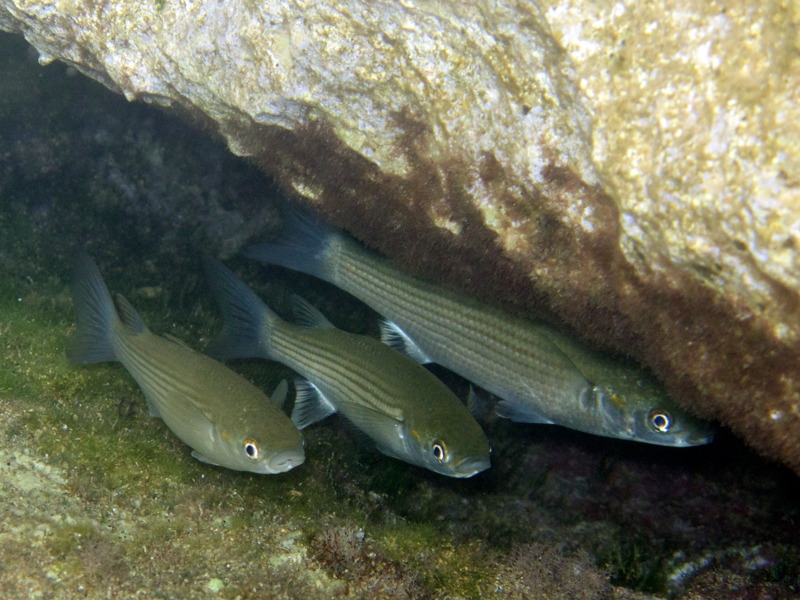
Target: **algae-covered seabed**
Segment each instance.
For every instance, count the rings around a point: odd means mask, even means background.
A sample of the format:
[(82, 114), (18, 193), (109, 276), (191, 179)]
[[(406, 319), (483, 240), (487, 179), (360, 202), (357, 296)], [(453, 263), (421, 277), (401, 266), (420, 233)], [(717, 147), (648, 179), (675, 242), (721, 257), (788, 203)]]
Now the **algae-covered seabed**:
[[(655, 596), (687, 598), (790, 598), (800, 593), (800, 484), (794, 474), (758, 458), (724, 431), (710, 447), (682, 450), (644, 446), (576, 434), (557, 428), (516, 425), (489, 418), (483, 420), (494, 448), (492, 470), (470, 480), (450, 480), (381, 456), (336, 418), (306, 430), (307, 463), (285, 475), (261, 476), (228, 471), (196, 462), (160, 421), (148, 417), (140, 391), (119, 364), (70, 367), (63, 352), (74, 321), (68, 286), (72, 256), (85, 246), (97, 259), (111, 289), (127, 295), (156, 333), (170, 333), (201, 349), (220, 323), (202, 281), (196, 255), (202, 250), (225, 250), (224, 240), (249, 236), (259, 219), (266, 219), (275, 190), (267, 180), (198, 132), (149, 107), (128, 103), (58, 64), (40, 68), (23, 41), (0, 35), (0, 574), (2, 598), (332, 598), (626, 598)], [(347, 329), (375, 335), (375, 315), (345, 295), (310, 278), (233, 259), (231, 264), (279, 308), (291, 292), (301, 292)], [(232, 366), (269, 391), (288, 372), (265, 363), (239, 362)], [(461, 395), (467, 384), (438, 370)]]

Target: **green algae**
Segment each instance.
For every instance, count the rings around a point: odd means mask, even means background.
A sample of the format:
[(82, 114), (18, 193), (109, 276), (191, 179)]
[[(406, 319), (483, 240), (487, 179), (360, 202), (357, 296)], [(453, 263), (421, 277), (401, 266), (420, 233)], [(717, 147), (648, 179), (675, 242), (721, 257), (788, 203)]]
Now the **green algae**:
[[(171, 571), (180, 570), (180, 582), (203, 581), (204, 566), (215, 560), (233, 564), (278, 564), (288, 586), (305, 590), (299, 572), (310, 568), (293, 564), (306, 556), (293, 535), (319, 527), (313, 517), (329, 519), (339, 513), (357, 514), (351, 501), (336, 505), (337, 494), (329, 487), (333, 480), (322, 473), (318, 481), (299, 470), (279, 477), (252, 477), (199, 464), (159, 421), (147, 416), (141, 394), (122, 368), (115, 364), (73, 368), (64, 359), (64, 344), (72, 325), (67, 303), (42, 302), (32, 295), (19, 300), (4, 292), (0, 312), (3, 329), (1, 362), (11, 368), (3, 371), (1, 396), (19, 416), (6, 426), (4, 444), (23, 444), (32, 455), (43, 457), (66, 473), (63, 493), (74, 503), (88, 503), (126, 514), (124, 527), (101, 525), (96, 518), (82, 516), (48, 524), (45, 546), (49, 553), (42, 579), (56, 587), (70, 581), (83, 591), (127, 578), (148, 580), (143, 566), (154, 562)], [(238, 579), (221, 572), (211, 579), (226, 582), (215, 591), (225, 598), (259, 586), (240, 572)], [(415, 552), (429, 546), (452, 546), (432, 529), (422, 527), (418, 535), (405, 537), (404, 545)], [(395, 528), (371, 538), (378, 548), (388, 540), (393, 562), (401, 557), (397, 542), (403, 531)], [(431, 567), (430, 581), (449, 581), (443, 571), (451, 565), (439, 558)], [(297, 556), (287, 562), (281, 558), (292, 545)], [(331, 442), (310, 442), (310, 451), (319, 450)], [(63, 296), (63, 290), (52, 290), (55, 298)], [(363, 513), (358, 519), (365, 524), (370, 519)]]
[[(74, 368), (64, 358), (64, 344), (73, 326), (65, 282), (48, 284), (19, 298), (9, 293), (8, 279), (1, 282), (0, 322), (4, 323), (0, 359), (5, 366), (0, 397), (17, 416), (7, 424), (1, 444), (17, 446), (61, 470), (64, 480), (57, 505), (69, 508), (44, 512), (44, 554), (24, 570), (39, 574), (41, 590), (92, 594), (110, 583), (122, 589), (163, 587), (160, 571), (176, 573), (178, 578), (165, 590), (198, 589), (211, 583), (219, 597), (292, 592), (311, 598), (332, 588), (345, 597), (360, 597), (371, 589), (406, 590), (396, 597), (483, 597), (494, 572), (481, 543), (459, 540), (434, 522), (410, 522), (393, 513), (388, 498), (420, 483), (418, 470), (409, 470), (370, 451), (355, 452), (350, 434), (321, 426), (308, 432), (308, 464), (283, 476), (252, 476), (210, 467), (195, 461), (159, 420), (148, 417), (140, 391), (119, 364), (108, 364)], [(326, 569), (318, 553), (309, 557), (308, 545), (334, 524), (353, 535), (361, 530), (368, 546), (371, 568)], [(238, 365), (244, 370), (259, 371), (262, 382), (269, 386), (282, 372), (266, 373), (251, 364)], [(361, 463), (365, 474), (342, 486), (342, 478)], [(197, 320), (215, 321), (201, 311)], [(265, 593), (264, 580), (272, 585)]]
[[(67, 597), (98, 593), (110, 584), (120, 591), (163, 589), (165, 598), (211, 591), (221, 598), (252, 597), (365, 597), (378, 592), (404, 598), (501, 598), (509, 590), (530, 590), (540, 564), (528, 558), (519, 542), (534, 532), (504, 509), (505, 498), (481, 481), (452, 482), (391, 460), (361, 446), (339, 421), (307, 429), (307, 463), (282, 476), (253, 476), (199, 464), (161, 422), (148, 416), (142, 394), (120, 364), (105, 364), (76, 368), (67, 363), (63, 349), (74, 324), (66, 279), (50, 277), (38, 284), (11, 277), (0, 280), (2, 337), (0, 401), (12, 418), (5, 419), (0, 447), (16, 447), (62, 474), (58, 491), (29, 522), (43, 541), (31, 563), (9, 562), (19, 572), (38, 574), (38, 589)], [(566, 561), (596, 589), (607, 568), (615, 585), (655, 593), (667, 592), (666, 566), (672, 550), (655, 546), (650, 538), (619, 532), (596, 546), (595, 555)], [(182, 322), (180, 335), (190, 341), (210, 338), (218, 321), (199, 289), (166, 292), (146, 306), (145, 315), (161, 324)], [(287, 371), (255, 361), (240, 361), (232, 365), (269, 391)], [(547, 499), (560, 479), (534, 469), (526, 483), (528, 491)], [(792, 582), (782, 565), (794, 563), (785, 560), (774, 565), (775, 577)], [(174, 293), (193, 308), (188, 314), (168, 300)], [(573, 514), (566, 528), (582, 526)], [(562, 498), (553, 506), (570, 512)], [(546, 556), (560, 556), (544, 545)], [(16, 550), (13, 543), (0, 554)]]
[(611, 581), (617, 585), (652, 593), (659, 593), (667, 589), (667, 573), (664, 567), (672, 553), (656, 546), (652, 542), (636, 536), (616, 535), (597, 551), (600, 557), (601, 564), (609, 565), (611, 572)]

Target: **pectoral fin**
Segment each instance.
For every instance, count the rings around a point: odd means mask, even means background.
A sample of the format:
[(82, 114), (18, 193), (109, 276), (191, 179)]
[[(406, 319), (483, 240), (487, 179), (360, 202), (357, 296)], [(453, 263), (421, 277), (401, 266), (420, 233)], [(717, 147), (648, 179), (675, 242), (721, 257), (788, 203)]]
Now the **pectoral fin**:
[(210, 460), (196, 451), (192, 451), (191, 454), (193, 457), (199, 461), (215, 466), (220, 466), (219, 464)]
[(402, 410), (398, 409), (383, 408), (379, 409), (354, 402), (342, 402), (340, 410), (345, 416), (359, 426), (372, 431), (380, 429), (384, 429), (393, 431), (403, 423), (404, 417)]
[(543, 424), (556, 424), (550, 419), (542, 416), (530, 407), (518, 402), (514, 402), (506, 400), (501, 400), (495, 407), (495, 411), (498, 416), (517, 422)]
[(162, 336), (166, 339), (180, 346), (193, 352), (197, 352), (182, 340), (168, 333), (166, 333)]

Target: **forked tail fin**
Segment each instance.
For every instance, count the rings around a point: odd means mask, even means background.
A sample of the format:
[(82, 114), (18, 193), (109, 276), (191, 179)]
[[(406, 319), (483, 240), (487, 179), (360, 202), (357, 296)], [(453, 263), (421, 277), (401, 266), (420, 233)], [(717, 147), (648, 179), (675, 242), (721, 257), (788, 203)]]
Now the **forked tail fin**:
[(325, 253), (333, 237), (338, 234), (337, 230), (310, 212), (296, 205), (285, 205), (282, 212), (284, 223), (279, 237), (275, 240), (248, 247), (242, 252), (245, 256), (264, 262), (281, 266), (306, 273), (329, 281), (329, 276), (325, 264)]
[(72, 288), (73, 300), (77, 314), (77, 327), (67, 346), (67, 355), (72, 364), (79, 365), (117, 360), (112, 344), (113, 324), (118, 318), (111, 296), (93, 259), (88, 254), (80, 253), (75, 266)]

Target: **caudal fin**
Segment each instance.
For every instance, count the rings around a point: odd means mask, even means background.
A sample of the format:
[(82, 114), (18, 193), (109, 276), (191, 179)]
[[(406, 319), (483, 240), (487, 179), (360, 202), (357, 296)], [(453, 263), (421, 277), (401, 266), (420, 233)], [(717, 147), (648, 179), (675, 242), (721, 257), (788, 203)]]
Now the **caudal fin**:
[(266, 306), (250, 288), (236, 277), (231, 270), (215, 259), (205, 258), (204, 265), (208, 284), (223, 314), (224, 323), (220, 334), (210, 342), (206, 349), (208, 355), (219, 360), (254, 357), (268, 358), (268, 335), (272, 322), (279, 317)]
[(116, 360), (112, 342), (112, 325), (118, 317), (110, 294), (94, 261), (87, 254), (83, 253), (77, 259), (72, 286), (73, 300), (77, 313), (77, 329), (69, 341), (66, 355), (73, 364), (79, 365)]
[(281, 233), (277, 239), (245, 248), (243, 254), (247, 257), (299, 271), (327, 280), (328, 274), (324, 262), (324, 254), (333, 236), (337, 235), (337, 230), (310, 212), (296, 205), (286, 205), (282, 212), (284, 222)]

